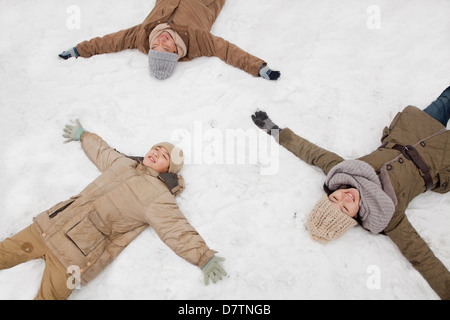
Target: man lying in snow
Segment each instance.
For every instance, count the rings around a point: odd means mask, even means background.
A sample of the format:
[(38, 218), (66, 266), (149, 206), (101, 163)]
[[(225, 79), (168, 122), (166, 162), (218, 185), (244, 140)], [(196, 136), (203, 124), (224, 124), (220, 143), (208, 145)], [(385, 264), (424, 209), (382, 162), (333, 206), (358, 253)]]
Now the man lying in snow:
[(280, 76), (280, 72), (271, 70), (264, 61), (248, 53), (231, 43), (210, 33), (211, 28), (226, 0), (157, 0), (154, 8), (144, 21), (144, 22), (131, 28), (83, 42), (70, 49), (63, 52), (58, 56), (64, 59), (80, 56), (86, 58), (98, 54), (117, 52), (127, 49), (137, 49), (148, 55), (149, 65), (151, 75), (158, 79), (165, 79), (171, 76), (178, 61), (189, 61), (196, 57), (206, 56), (210, 57), (215, 56), (229, 64), (241, 69), (255, 76), (259, 76), (269, 80), (277, 80)]

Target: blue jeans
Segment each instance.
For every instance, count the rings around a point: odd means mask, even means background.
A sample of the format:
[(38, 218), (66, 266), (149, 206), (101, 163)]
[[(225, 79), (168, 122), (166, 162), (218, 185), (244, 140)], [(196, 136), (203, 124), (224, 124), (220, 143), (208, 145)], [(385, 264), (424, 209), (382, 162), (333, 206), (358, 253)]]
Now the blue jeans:
[(431, 104), (426, 108), (423, 111), (441, 123), (446, 127), (448, 122), (450, 118), (450, 87), (446, 88), (440, 96)]

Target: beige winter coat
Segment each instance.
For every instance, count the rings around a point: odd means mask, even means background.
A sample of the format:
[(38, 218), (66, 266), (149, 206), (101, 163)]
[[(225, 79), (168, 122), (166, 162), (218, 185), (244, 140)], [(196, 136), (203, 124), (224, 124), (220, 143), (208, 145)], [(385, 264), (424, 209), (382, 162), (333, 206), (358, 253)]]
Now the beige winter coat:
[(226, 0), (157, 0), (154, 8), (142, 23), (131, 28), (82, 42), (76, 46), (81, 57), (89, 57), (94, 55), (121, 51), (127, 49), (137, 49), (146, 54), (149, 52), (149, 35), (156, 26), (162, 23), (168, 23), (182, 38), (187, 47), (187, 55), (179, 61), (189, 61), (196, 57), (206, 56), (211, 57), (215, 56), (229, 64), (245, 71), (255, 76), (259, 76), (259, 71), (264, 61), (248, 53), (231, 43), (210, 33), (211, 28)]
[[(412, 106), (408, 106), (394, 118), (390, 126), (384, 129), (381, 141), (385, 146), (359, 159), (366, 162), (373, 167), (381, 179), (385, 189), (392, 187), (397, 199), (397, 203), (394, 214), (384, 233), (391, 238), (403, 254), (422, 275), (442, 299), (450, 299), (450, 273), (445, 266), (435, 255), (408, 220), (405, 212), (409, 203), (417, 196), (421, 194), (426, 190), (424, 181), (421, 173), (413, 163), (404, 157), (402, 153), (391, 147), (396, 144), (409, 145), (415, 147), (430, 169), (431, 176), (433, 180), (433, 191), (440, 193), (446, 193), (450, 191), (450, 132), (440, 123), (421, 110)], [(281, 129), (278, 142), (307, 163), (320, 167), (326, 174), (336, 165), (345, 160), (336, 154), (319, 147), (293, 133), (289, 128)], [(429, 214), (438, 220), (440, 214), (448, 214), (448, 212), (434, 212), (430, 202), (429, 207)]]
[(158, 177), (157, 172), (122, 154), (113, 149), (96, 134), (86, 132), (82, 137), (82, 148), (88, 157), (102, 173), (98, 178), (91, 183), (79, 194), (66, 201), (60, 203), (40, 214), (33, 221), (46, 244), (66, 268), (73, 265), (78, 266), (81, 272), (81, 282), (85, 284), (91, 280), (111, 262), (120, 252), (148, 226), (152, 227), (164, 243), (183, 259), (202, 268), (216, 252), (209, 249), (202, 238), (191, 225), (179, 209), (173, 196), (166, 185)]

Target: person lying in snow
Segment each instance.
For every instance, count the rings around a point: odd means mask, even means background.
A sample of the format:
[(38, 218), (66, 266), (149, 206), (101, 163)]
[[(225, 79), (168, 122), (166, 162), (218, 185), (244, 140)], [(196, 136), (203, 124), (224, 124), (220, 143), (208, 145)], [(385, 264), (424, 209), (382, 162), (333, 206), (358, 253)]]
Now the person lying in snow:
[(428, 190), (432, 190), (439, 193), (447, 193), (450, 189), (450, 131), (445, 129), (450, 117), (450, 86), (429, 106), (423, 110), (410, 106), (398, 113), (390, 125), (384, 129), (380, 147), (372, 153), (355, 160), (345, 160), (341, 157), (318, 146), (297, 135), (288, 128), (281, 129), (261, 110), (251, 116), (257, 126), (276, 138), (280, 144), (307, 163), (321, 168), (327, 176), (324, 185), (325, 194), (315, 206), (309, 216), (307, 223), (307, 227), (313, 239), (324, 242), (336, 239), (357, 224), (375, 234), (381, 233), (387, 235), (398, 247), (402, 253), (422, 275), (441, 299), (450, 299), (450, 273), (444, 265), (434, 254), (407, 219), (405, 212), (408, 205), (415, 197)]
[(0, 270), (10, 268), (24, 262), (39, 258), (45, 259), (45, 268), (40, 287), (35, 299), (65, 299), (69, 297), (73, 289), (70, 272), (74, 266), (78, 268), (81, 284), (85, 284), (93, 279), (133, 240), (148, 226), (152, 227), (164, 243), (180, 256), (189, 262), (200, 267), (203, 271), (205, 284), (211, 279), (214, 283), (226, 274), (221, 265), (222, 258), (215, 256), (216, 252), (208, 248), (205, 242), (184, 216), (177, 206), (175, 198), (184, 188), (183, 176), (177, 174), (183, 166), (183, 153), (180, 149), (167, 142), (157, 144), (143, 157), (129, 157), (108, 146), (98, 135), (85, 131), (77, 119), (77, 125), (66, 125), (64, 137), (69, 138), (64, 142), (81, 141), (81, 145), (88, 158), (94, 163), (101, 172), (100, 176), (91, 183), (79, 194), (50, 208), (35, 217), (32, 225), (0, 243)]
[(158, 79), (165, 79), (171, 76), (178, 61), (188, 61), (200, 56), (216, 56), (227, 63), (243, 70), (255, 76), (259, 76), (269, 80), (277, 80), (281, 72), (271, 70), (264, 61), (244, 51), (235, 45), (210, 33), (211, 28), (226, 0), (157, 0), (154, 8), (144, 21), (144, 22), (131, 28), (83, 42), (70, 49), (63, 52), (58, 56), (64, 59), (80, 56), (86, 58), (98, 54), (117, 52), (127, 49), (137, 49), (148, 55), (150, 74)]

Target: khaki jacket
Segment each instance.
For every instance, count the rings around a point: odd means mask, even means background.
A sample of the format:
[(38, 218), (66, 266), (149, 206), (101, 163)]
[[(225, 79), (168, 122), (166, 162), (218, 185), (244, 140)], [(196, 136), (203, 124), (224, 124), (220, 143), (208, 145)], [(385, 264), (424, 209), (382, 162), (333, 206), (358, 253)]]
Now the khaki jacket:
[(216, 252), (209, 249), (202, 238), (190, 224), (176, 204), (175, 197), (158, 176), (157, 172), (122, 154), (113, 149), (96, 134), (85, 132), (82, 137), (82, 147), (88, 158), (95, 164), (102, 174), (85, 188), (81, 193), (44, 211), (34, 219), (34, 223), (39, 231), (44, 242), (66, 268), (73, 265), (79, 267), (81, 272), (81, 282), (85, 284), (91, 280), (111, 262), (120, 252), (148, 226), (152, 227), (164, 243), (183, 259), (202, 268)]
[[(405, 212), (408, 205), (414, 198), (426, 190), (424, 181), (420, 172), (414, 164), (403, 156), (401, 152), (391, 148), (394, 144), (409, 145), (415, 147), (430, 169), (433, 180), (433, 191), (446, 194), (450, 189), (450, 132), (444, 126), (421, 110), (415, 107), (409, 106), (396, 116), (389, 127), (384, 128), (381, 141), (386, 146), (358, 159), (370, 164), (380, 176), (384, 187), (392, 186), (397, 198), (397, 203), (394, 214), (384, 233), (392, 239), (403, 254), (422, 275), (439, 296), (443, 299), (450, 299), (450, 273), (417, 232), (407, 219)], [(336, 154), (321, 148), (294, 134), (289, 128), (280, 130), (279, 143), (309, 164), (320, 167), (327, 174), (333, 167), (345, 159)], [(436, 220), (440, 216), (436, 214)]]
[(167, 23), (181, 36), (187, 47), (187, 55), (179, 61), (188, 61), (200, 56), (217, 57), (229, 64), (245, 71), (255, 76), (259, 76), (259, 71), (264, 61), (244, 51), (235, 45), (209, 32), (226, 0), (157, 0), (154, 8), (142, 23), (131, 28), (82, 42), (76, 46), (81, 57), (88, 57), (98, 54), (116, 52), (128, 49), (137, 49), (146, 54), (149, 52), (149, 36), (151, 32), (158, 24)]

